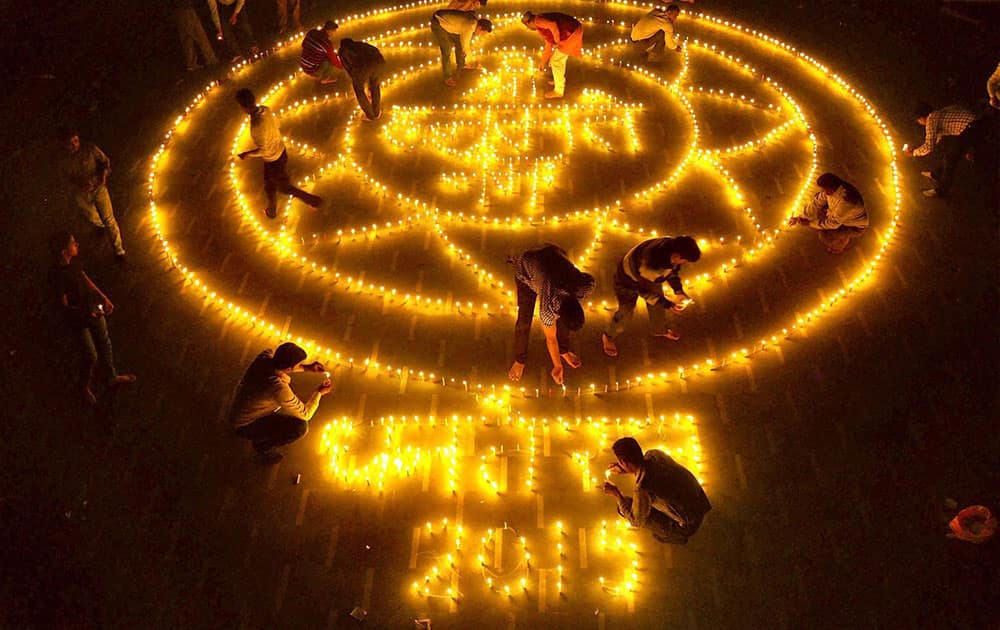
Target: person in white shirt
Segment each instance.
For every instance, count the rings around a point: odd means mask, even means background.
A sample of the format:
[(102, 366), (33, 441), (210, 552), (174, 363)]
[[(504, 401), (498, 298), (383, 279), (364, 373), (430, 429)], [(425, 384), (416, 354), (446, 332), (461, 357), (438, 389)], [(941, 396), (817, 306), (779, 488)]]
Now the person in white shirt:
[(819, 240), (827, 247), (828, 253), (841, 254), (853, 239), (861, 235), (869, 226), (869, 218), (860, 192), (851, 184), (831, 173), (824, 173), (817, 179), (817, 186), (821, 189), (803, 209), (800, 215), (791, 218), (789, 226), (801, 225), (818, 230)]
[[(217, 39), (225, 41), (233, 57), (234, 63), (246, 54), (257, 54), (259, 50), (248, 16), (245, 10), (245, 0), (206, 0), (209, 8), (212, 20), (216, 28)], [(222, 5), (223, 19), (220, 19), (220, 9), (218, 5)]]
[(287, 155), (277, 118), (268, 107), (257, 105), (253, 93), (244, 87), (237, 92), (236, 99), (240, 106), (250, 117), (250, 132), (256, 148), (239, 153), (238, 157), (242, 160), (248, 157), (258, 157), (264, 160), (264, 185), (268, 203), (265, 212), (267, 217), (273, 219), (277, 217), (276, 193), (280, 192), (298, 198), (314, 210), (318, 210), (323, 202), (322, 198), (297, 188), (292, 184), (286, 170)]
[(319, 361), (308, 364), (304, 363), (308, 353), (295, 344), (288, 342), (278, 346), (274, 352), (268, 349), (261, 352), (248, 367), (236, 390), (229, 412), (229, 419), (236, 435), (251, 441), (262, 462), (275, 463), (283, 457), (274, 449), (295, 441), (305, 435), (308, 430), (308, 422), (317, 410), (321, 397), (332, 391), (332, 385), (329, 379), (323, 380), (306, 402), (301, 401), (290, 387), (291, 373), (306, 371), (317, 373), (326, 371)]
[(445, 84), (453, 88), (456, 84), (454, 76), (458, 68), (473, 69), (477, 66), (467, 65), (467, 57), (471, 52), (471, 43), (474, 36), (492, 32), (493, 26), (489, 20), (476, 18), (473, 12), (460, 10), (442, 9), (433, 13), (431, 20), (431, 31), (441, 51), (442, 72)]
[(671, 4), (664, 9), (656, 7), (644, 16), (633, 26), (630, 36), (631, 41), (644, 46), (647, 61), (663, 61), (663, 52), (667, 48), (680, 53), (682, 48), (673, 29), (681, 9), (675, 4)]

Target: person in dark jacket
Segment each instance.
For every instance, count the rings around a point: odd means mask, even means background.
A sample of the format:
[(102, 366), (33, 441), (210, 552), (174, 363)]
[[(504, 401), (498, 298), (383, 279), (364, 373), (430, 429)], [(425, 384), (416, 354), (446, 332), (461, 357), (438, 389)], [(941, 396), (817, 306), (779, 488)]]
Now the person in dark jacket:
[(340, 41), (340, 47), (337, 53), (345, 70), (350, 77), (359, 104), (368, 121), (380, 119), (381, 115), (381, 94), (380, 89), (381, 75), (385, 65), (385, 59), (377, 48), (367, 43), (345, 38)]
[[(616, 357), (619, 352), (614, 340), (624, 331), (626, 321), (632, 318), (639, 296), (645, 300), (654, 336), (662, 337), (676, 341), (680, 335), (666, 326), (666, 311), (681, 312), (689, 299), (683, 288), (679, 274), (683, 264), (700, 260), (701, 251), (695, 239), (689, 236), (681, 236), (676, 238), (664, 237), (645, 240), (633, 247), (620, 261), (614, 279), (614, 289), (618, 302), (618, 308), (602, 337), (603, 349), (608, 356)], [(663, 292), (663, 283), (668, 284), (674, 292), (675, 300), (668, 299)]]
[(634, 527), (651, 530), (654, 539), (662, 543), (683, 544), (698, 530), (706, 513), (711, 510), (711, 505), (703, 489), (694, 475), (662, 451), (652, 448), (644, 454), (638, 442), (633, 437), (625, 437), (616, 441), (612, 448), (617, 460), (607, 467), (612, 474), (635, 474), (635, 497), (625, 497), (613, 482), (606, 481), (603, 488), (604, 493), (616, 497), (618, 504), (618, 513)]

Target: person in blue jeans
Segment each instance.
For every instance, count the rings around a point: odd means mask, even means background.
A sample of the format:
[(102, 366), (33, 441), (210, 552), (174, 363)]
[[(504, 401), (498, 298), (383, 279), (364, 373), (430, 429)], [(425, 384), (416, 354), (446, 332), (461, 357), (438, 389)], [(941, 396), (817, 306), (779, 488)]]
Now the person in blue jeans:
[(98, 367), (103, 373), (108, 387), (113, 388), (135, 382), (136, 378), (133, 374), (119, 374), (116, 369), (106, 319), (116, 310), (113, 304), (88, 276), (77, 258), (79, 254), (79, 244), (70, 232), (57, 232), (51, 236), (50, 249), (57, 262), (50, 271), (50, 279), (57, 303), (67, 324), (79, 346), (82, 361), (79, 385), (82, 396), (88, 404), (96, 404), (97, 400), (94, 388)]

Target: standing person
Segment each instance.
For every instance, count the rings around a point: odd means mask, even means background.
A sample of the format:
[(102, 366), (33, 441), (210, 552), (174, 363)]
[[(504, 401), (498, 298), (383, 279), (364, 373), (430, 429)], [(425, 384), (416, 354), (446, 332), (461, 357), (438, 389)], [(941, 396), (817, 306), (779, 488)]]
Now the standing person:
[[(644, 299), (654, 336), (677, 341), (681, 336), (666, 326), (666, 310), (681, 313), (690, 297), (684, 292), (679, 273), (683, 264), (697, 262), (702, 254), (696, 240), (688, 235), (674, 238), (664, 237), (645, 240), (636, 245), (619, 261), (614, 279), (614, 290), (619, 306), (601, 339), (605, 354), (614, 357), (619, 354), (615, 340), (624, 331), (626, 322), (633, 317), (639, 296)], [(675, 302), (665, 297), (662, 284), (667, 283), (679, 299)]]
[(381, 95), (380, 88), (381, 76), (385, 66), (385, 59), (377, 48), (365, 42), (345, 38), (340, 41), (340, 47), (337, 53), (345, 70), (351, 79), (353, 88), (358, 102), (365, 116), (365, 120), (372, 121), (381, 118)]
[(334, 49), (331, 38), (339, 27), (334, 21), (327, 21), (323, 27), (310, 30), (303, 39), (300, 66), (303, 73), (320, 81), (321, 85), (336, 82), (336, 69), (343, 69), (343, 64)]
[[(236, 62), (249, 52), (251, 55), (259, 52), (249, 18), (245, 10), (245, 0), (207, 0), (212, 20), (216, 28), (217, 39), (224, 40), (232, 55), (232, 61)], [(223, 15), (220, 20), (220, 8), (221, 4)]]
[(103, 230), (111, 244), (118, 261), (124, 262), (126, 255), (119, 227), (115, 217), (107, 186), (107, 179), (110, 172), (110, 160), (102, 150), (93, 143), (82, 144), (78, 132), (72, 129), (65, 129), (60, 132), (60, 138), (64, 144), (65, 153), (59, 161), (59, 171), (74, 204), (83, 211), (84, 217), (88, 222), (97, 228)]
[(653, 448), (644, 453), (636, 440), (629, 436), (616, 441), (612, 448), (617, 460), (607, 467), (612, 474), (635, 474), (635, 497), (625, 497), (613, 482), (605, 481), (603, 493), (616, 497), (618, 504), (618, 513), (634, 527), (651, 530), (652, 536), (661, 543), (684, 544), (699, 528), (706, 513), (711, 510), (711, 505), (704, 491), (693, 474), (662, 451)]
[(553, 78), (552, 83), (553, 89), (544, 94), (545, 99), (556, 99), (564, 97), (566, 64), (569, 56), (579, 57), (582, 55), (583, 29), (582, 24), (575, 18), (563, 13), (549, 13), (537, 14), (527, 11), (522, 16), (522, 23), (530, 29), (537, 31), (545, 41), (545, 47), (540, 60), (539, 69), (543, 72), (547, 67), (551, 67)]
[(175, 20), (186, 69), (190, 72), (200, 69), (204, 66), (198, 63), (197, 48), (200, 52), (205, 65), (214, 65), (219, 62), (209, 42), (200, 19), (195, 8), (195, 0), (175, 0)]
[(279, 21), (279, 36), (284, 34), (288, 27), (288, 20), (289, 8), (291, 8), (292, 16), (295, 30), (301, 32), (304, 28), (300, 20), (300, 0), (277, 0), (277, 5)]
[(831, 254), (841, 254), (853, 239), (861, 235), (869, 225), (869, 219), (862, 195), (854, 186), (831, 173), (824, 173), (817, 179), (817, 186), (821, 189), (803, 209), (800, 215), (792, 217), (789, 226), (801, 225), (817, 230), (819, 239)]
[[(456, 70), (460, 68), (471, 69), (475, 67), (466, 65), (468, 56), (471, 52), (472, 36), (492, 32), (492, 23), (485, 19), (477, 19), (473, 12), (462, 10), (442, 9), (433, 13), (431, 20), (431, 31), (441, 51), (441, 59), (444, 84), (453, 88), (456, 84), (454, 77)], [(454, 55), (454, 66), (452, 61)]]
[(474, 12), (486, 6), (487, 4), (487, 0), (452, 0), (446, 8), (452, 10), (456, 10), (470, 12)]
[(682, 48), (676, 36), (674, 28), (681, 9), (675, 4), (670, 4), (665, 9), (655, 8), (637, 21), (632, 28), (630, 36), (631, 41), (645, 46), (646, 61), (663, 61), (663, 52), (667, 48), (680, 53)]
[(264, 162), (264, 186), (268, 204), (265, 210), (266, 217), (273, 219), (277, 217), (276, 193), (280, 192), (298, 198), (314, 210), (318, 210), (322, 202), (321, 198), (298, 188), (291, 184), (286, 168), (288, 159), (277, 118), (268, 107), (256, 105), (254, 93), (244, 87), (236, 93), (236, 99), (240, 106), (250, 117), (250, 135), (257, 148), (237, 154), (240, 160), (250, 157), (260, 157)]
[(941, 158), (941, 165), (931, 171), (922, 171), (922, 174), (934, 183), (936, 187), (922, 191), (925, 197), (948, 197), (957, 165), (976, 141), (976, 115), (966, 107), (959, 105), (953, 105), (935, 111), (925, 103), (920, 103), (913, 114), (917, 123), (925, 127), (925, 142), (919, 147), (903, 152), (912, 157), (922, 157), (933, 153)]
[(56, 265), (50, 270), (50, 281), (59, 307), (69, 328), (76, 339), (82, 355), (82, 364), (79, 382), (80, 390), (87, 404), (96, 404), (97, 398), (94, 389), (95, 373), (99, 365), (107, 379), (106, 384), (110, 389), (136, 381), (135, 375), (117, 373), (113, 357), (113, 352), (106, 321), (106, 317), (112, 314), (115, 308), (109, 299), (91, 280), (78, 260), (79, 244), (70, 232), (58, 232), (50, 238), (50, 250), (56, 260)]
[(269, 349), (262, 351), (248, 367), (236, 390), (229, 414), (230, 420), (237, 436), (250, 440), (261, 461), (270, 464), (277, 463), (283, 456), (274, 449), (295, 441), (305, 435), (308, 430), (308, 423), (318, 408), (321, 397), (333, 390), (330, 379), (323, 380), (306, 402), (301, 401), (290, 387), (291, 374), (297, 372), (324, 372), (325, 367), (317, 361), (306, 365), (307, 352), (295, 344), (288, 342), (278, 346), (273, 352)]
[(564, 382), (563, 360), (573, 369), (583, 364), (570, 347), (570, 333), (580, 330), (586, 321), (580, 301), (592, 293), (596, 281), (592, 276), (577, 269), (568, 258), (564, 250), (552, 243), (526, 250), (521, 256), (508, 258), (514, 268), (518, 312), (515, 327), (515, 360), (508, 373), (510, 380), (521, 380), (527, 359), (528, 346), (536, 299), (539, 299), (539, 314), (547, 348), (553, 367), (551, 375), (556, 385)]

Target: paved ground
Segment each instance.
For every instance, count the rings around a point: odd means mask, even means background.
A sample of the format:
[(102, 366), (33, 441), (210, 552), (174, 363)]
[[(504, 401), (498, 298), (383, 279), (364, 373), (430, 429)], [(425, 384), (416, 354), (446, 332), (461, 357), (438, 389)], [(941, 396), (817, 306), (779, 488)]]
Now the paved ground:
[[(783, 346), (783, 355), (754, 359), (752, 372), (733, 370), (646, 398), (640, 393), (547, 400), (525, 404), (528, 415), (646, 415), (683, 410), (695, 416), (714, 511), (688, 547), (641, 550), (642, 587), (634, 604), (596, 592), (521, 596), (508, 603), (473, 594), (451, 613), (445, 599), (423, 607), (406, 586), (415, 578), (407, 560), (416, 549), (420, 568), (444, 534), (413, 533), (427, 518), (456, 515), (457, 500), (399, 482), (381, 499), (324, 478), (316, 431), (290, 449), (282, 465), (265, 471), (248, 463), (245, 449), (226, 435), (220, 417), (234, 379), (259, 341), (213, 313), (165, 267), (149, 232), (142, 179), (166, 121), (209, 76), (178, 77), (169, 30), (147, 34), (163, 46), (136, 47), (143, 35), (66, 12), (67, 39), (88, 45), (81, 61), (56, 65), (56, 79), (19, 82), (20, 108), (7, 107), (15, 132), (4, 171), (13, 182), (12, 229), (6, 234), (7, 312), (22, 313), (4, 332), (12, 378), (4, 379), (9, 424), (0, 508), (8, 532), (2, 608), (9, 626), (208, 627), (349, 627), (348, 610), (363, 603), (374, 627), (408, 627), (413, 616), (426, 611), (437, 627), (557, 627), (575, 625), (606, 627), (990, 627), (989, 602), (996, 589), (996, 546), (978, 548), (945, 539), (945, 499), (996, 506), (996, 170), (966, 168), (954, 200), (930, 203), (917, 195), (920, 167), (903, 164), (905, 222), (878, 282), (857, 301), (824, 320), (823, 328)], [(703, 8), (773, 32), (828, 61), (870, 96), (904, 141), (919, 138), (905, 118), (914, 97), (945, 101), (978, 98), (990, 69), (984, 35), (974, 25), (938, 16), (938, 7), (774, 3), (753, 10), (721, 3)], [(86, 237), (87, 265), (120, 306), (112, 327), (120, 364), (140, 374), (140, 384), (92, 414), (65, 392), (72, 363), (44, 300), (43, 236), (67, 215), (49, 188), (44, 132), (65, 116), (103, 144), (117, 164), (112, 192), (132, 255), (127, 269), (116, 269), (100, 240)], [(538, 465), (544, 502), (514, 491), (498, 501), (473, 490), (461, 502), (469, 533), (505, 521), (532, 536), (540, 566), (553, 567), (551, 528), (557, 517), (594, 537), (602, 501), (566, 502), (579, 483), (565, 481), (565, 459)], [(374, 418), (414, 407), (414, 413), (480, 413), (461, 391), (361, 377), (341, 369), (338, 393), (323, 413)], [(719, 297), (705, 290), (705, 306), (688, 337), (715, 336), (721, 349), (767, 324), (766, 310), (782, 308), (780, 280), (761, 277), (765, 298), (744, 311), (739, 296), (755, 284), (753, 277)], [(245, 268), (271, 260), (267, 250), (224, 258), (239, 243), (207, 227), (235, 228), (233, 208), (184, 225), (191, 255), (238, 287)], [(332, 328), (344, 344), (375, 339), (365, 300), (335, 300)], [(809, 286), (822, 259), (802, 237), (783, 267), (793, 287)], [(483, 328), (483, 372), (502, 370), (508, 321)], [(580, 568), (579, 537), (566, 539), (567, 584), (590, 583), (604, 561), (593, 551), (587, 569)], [(326, 306), (293, 287), (268, 299), (272, 313), (300, 307), (293, 323)], [(431, 343), (459, 373), (473, 363), (460, 342), (440, 349), (428, 322)], [(866, 190), (878, 189), (861, 153), (840, 156)], [(211, 207), (212, 176), (186, 181), (186, 192)], [(236, 130), (220, 112), (221, 141), (205, 136), (203, 160)], [(245, 290), (255, 310), (272, 284), (262, 276)], [(379, 352), (426, 355), (420, 348), (397, 347), (391, 325)], [(525, 432), (497, 432), (479, 443), (525, 444)], [(508, 479), (524, 480), (523, 456), (510, 455)], [(912, 44), (933, 37), (943, 52), (923, 55)], [(118, 23), (140, 23), (134, 7), (117, 7)], [(821, 144), (857, 152), (830, 129)], [(589, 349), (588, 364), (607, 382), (606, 364)], [(836, 112), (809, 105), (817, 120), (836, 120)], [(461, 588), (482, 591), (480, 578), (466, 576)], [(101, 37), (85, 38), (73, 20), (94, 28)], [(313, 6), (318, 18), (347, 11)], [(344, 335), (353, 308), (357, 329)], [(842, 46), (845, 29), (857, 44)]]

